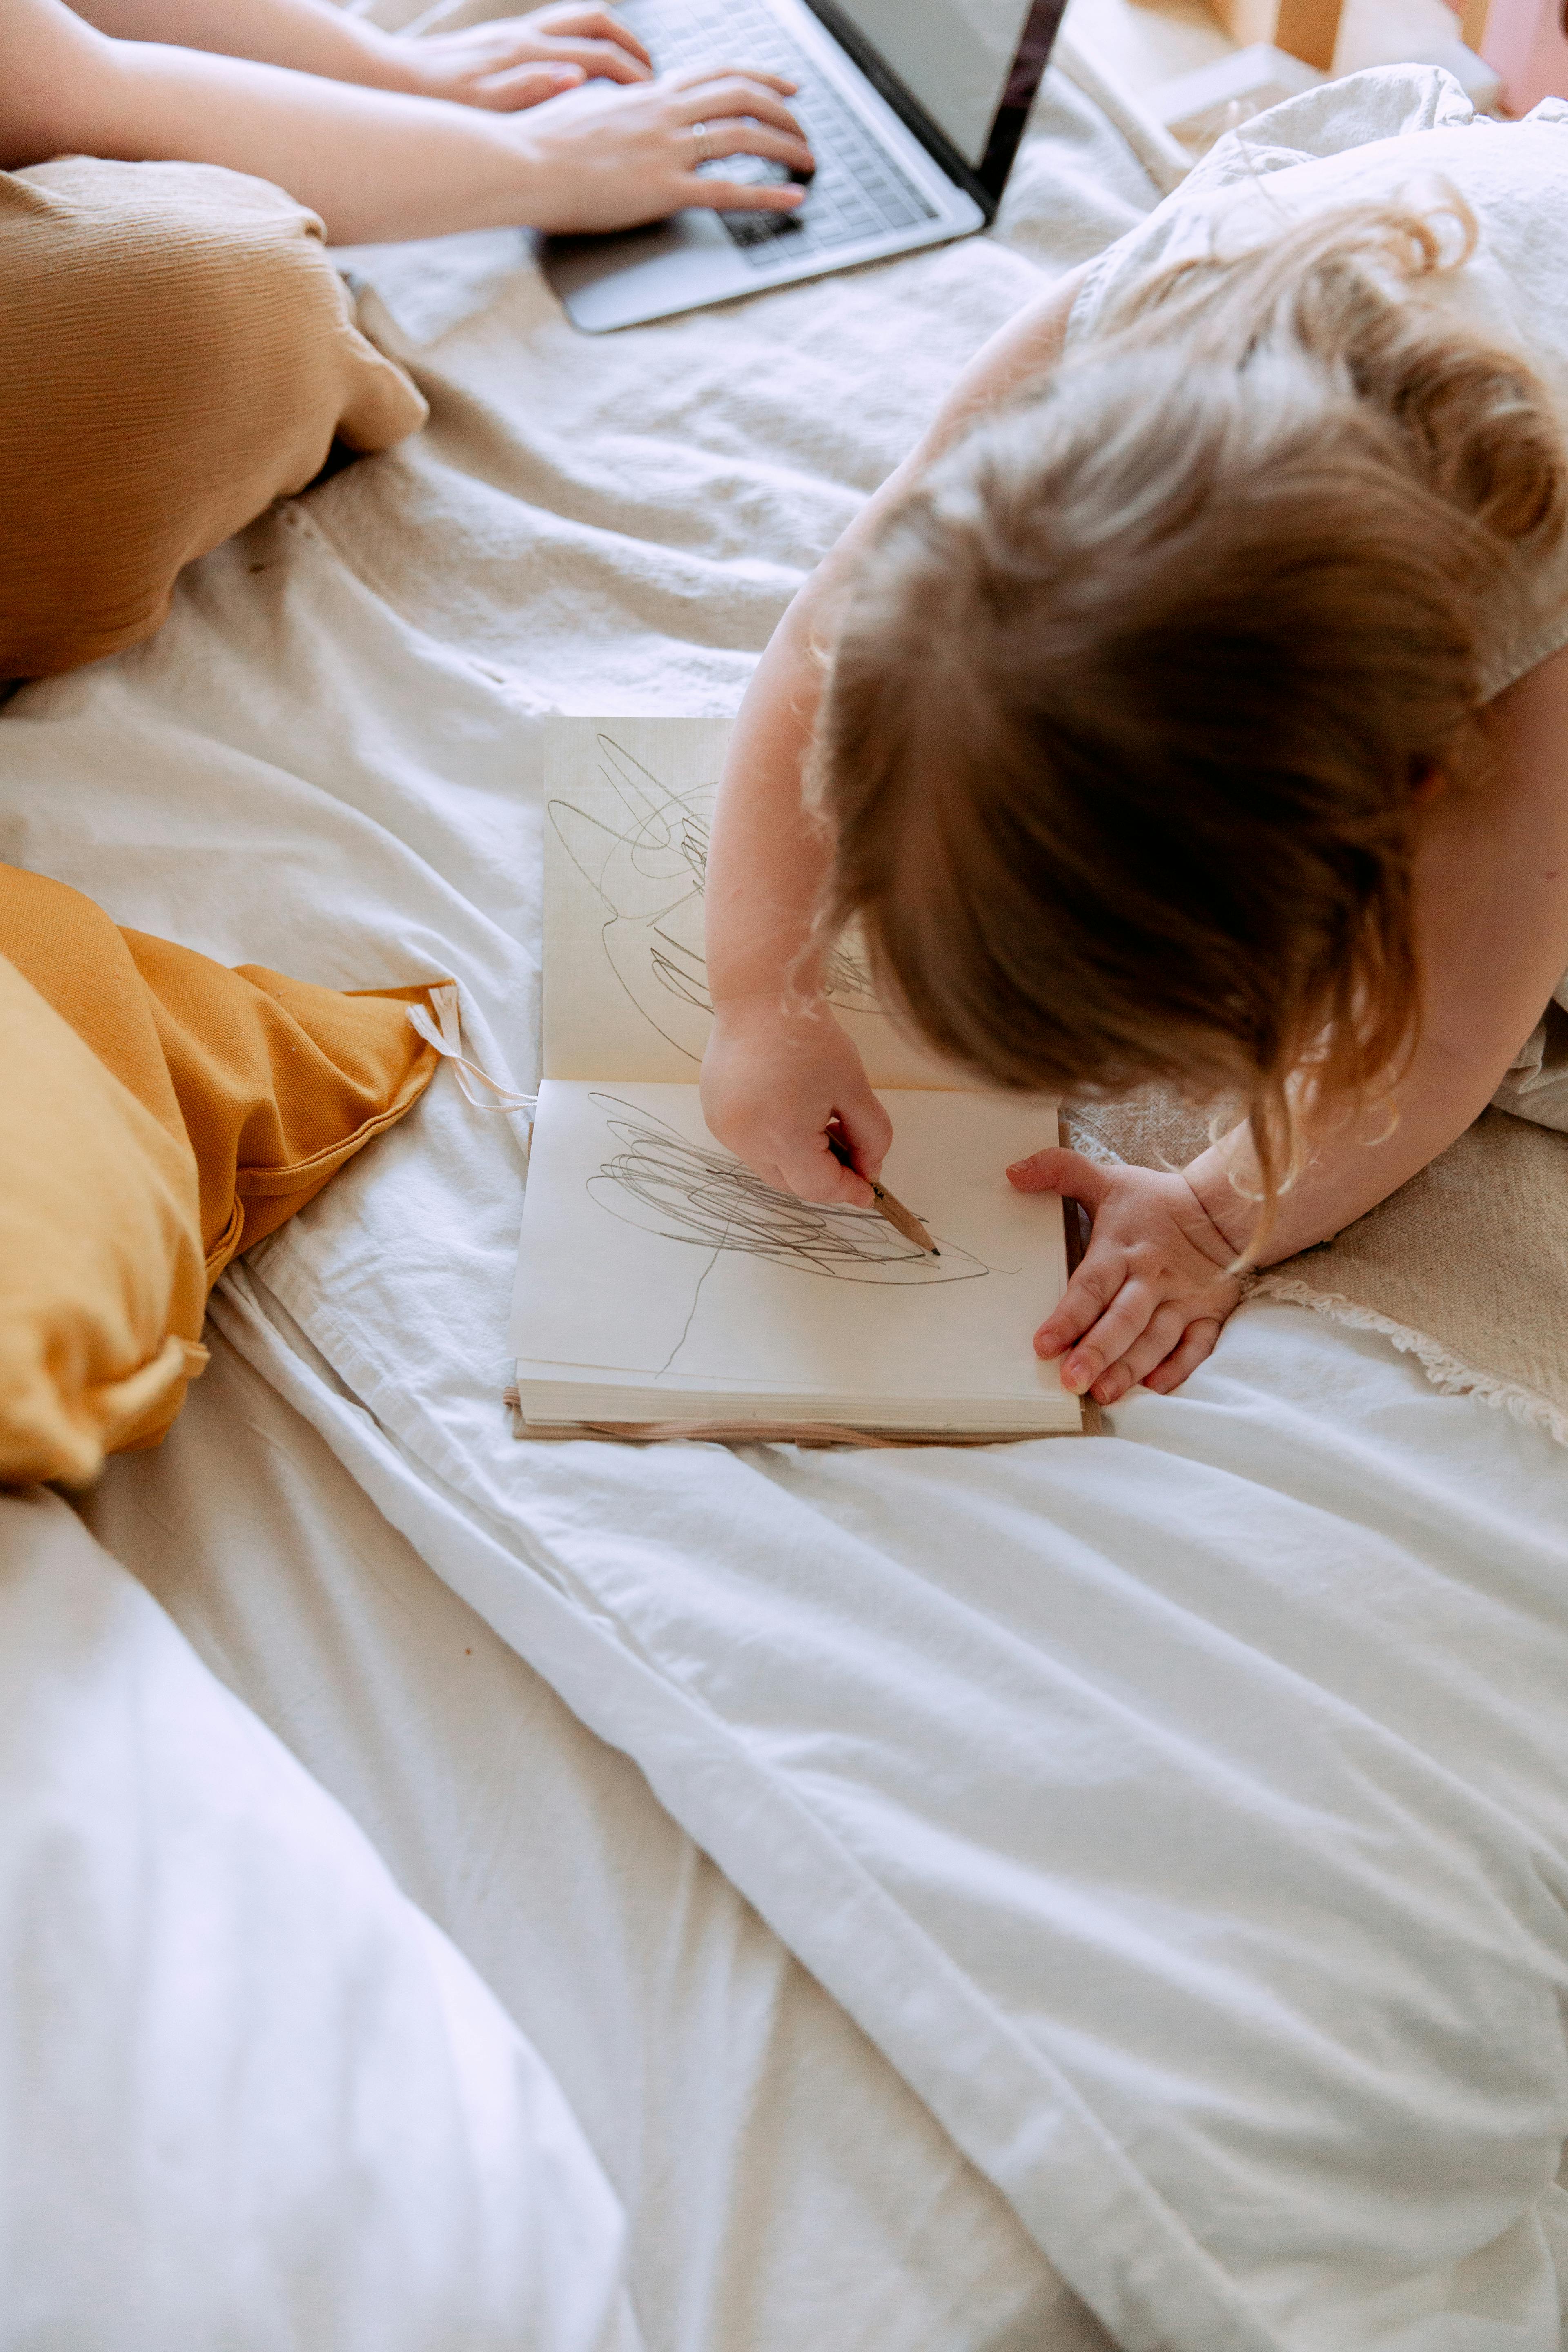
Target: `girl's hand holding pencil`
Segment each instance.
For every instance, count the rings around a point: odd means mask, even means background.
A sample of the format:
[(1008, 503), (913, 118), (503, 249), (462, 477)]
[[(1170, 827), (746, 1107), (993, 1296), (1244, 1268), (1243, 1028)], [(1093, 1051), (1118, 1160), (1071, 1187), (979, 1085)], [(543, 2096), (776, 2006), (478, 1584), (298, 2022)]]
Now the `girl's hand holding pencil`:
[[(892, 1138), (891, 1121), (869, 1086), (857, 1047), (820, 1000), (786, 1000), (777, 984), (765, 992), (718, 1001), (701, 1076), (701, 1107), (711, 1134), (765, 1181), (810, 1202), (872, 1209), (878, 1205), (873, 1187)], [(850, 1156), (850, 1165), (833, 1148), (835, 1132)]]

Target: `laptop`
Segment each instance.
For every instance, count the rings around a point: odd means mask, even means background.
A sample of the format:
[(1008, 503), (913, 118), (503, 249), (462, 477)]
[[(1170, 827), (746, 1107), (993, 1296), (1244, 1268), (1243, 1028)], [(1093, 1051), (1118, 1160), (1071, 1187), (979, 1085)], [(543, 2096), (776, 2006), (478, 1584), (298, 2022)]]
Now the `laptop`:
[[(546, 273), (577, 327), (602, 332), (957, 238), (986, 226), (995, 215), (1067, 0), (619, 0), (617, 14), (644, 39), (658, 69), (735, 63), (769, 68), (798, 84), (789, 107), (802, 124), (818, 165), (805, 203), (791, 215), (685, 210), (648, 228), (614, 235), (549, 237), (542, 253)], [(790, 175), (773, 161), (735, 155), (703, 168), (729, 179), (783, 180)]]

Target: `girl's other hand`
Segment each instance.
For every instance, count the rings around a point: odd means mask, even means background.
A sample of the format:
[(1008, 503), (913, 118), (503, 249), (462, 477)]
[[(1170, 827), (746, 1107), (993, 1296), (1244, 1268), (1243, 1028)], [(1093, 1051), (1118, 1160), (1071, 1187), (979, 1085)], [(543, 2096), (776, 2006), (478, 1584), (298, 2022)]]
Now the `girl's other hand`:
[(1050, 1192), (1082, 1203), (1093, 1219), (1089, 1244), (1058, 1307), (1034, 1335), (1035, 1351), (1047, 1360), (1065, 1354), (1063, 1387), (1112, 1405), (1138, 1381), (1162, 1394), (1177, 1388), (1212, 1350), (1224, 1323), (1243, 1296), (1240, 1279), (1226, 1271), (1237, 1255), (1233, 1245), (1210, 1218), (1184, 1177), (1128, 1166), (1102, 1167), (1070, 1150), (1052, 1147), (1008, 1168), (1008, 1180), (1022, 1192)]
[[(868, 1208), (874, 1204), (869, 1180), (878, 1176), (892, 1137), (891, 1123), (868, 1082), (858, 1050), (824, 1004), (785, 1006), (775, 994), (725, 1002), (717, 1006), (701, 1073), (701, 1104), (710, 1132), (766, 1182), (810, 1202)], [(835, 1123), (855, 1161), (853, 1168), (843, 1165), (830, 1150), (826, 1131)]]
[(613, 87), (600, 81), (577, 88), (529, 114), (525, 134), (538, 175), (539, 195), (527, 215), (532, 226), (547, 231), (605, 231), (661, 219), (686, 206), (789, 213), (805, 194), (801, 185), (743, 183), (697, 174), (699, 162), (741, 154), (767, 158), (809, 176), (815, 163), (798, 125), (783, 102), (795, 85), (771, 74), (721, 68), (684, 69), (637, 87)]
[(396, 62), (399, 86), (410, 92), (504, 112), (530, 108), (594, 79), (625, 85), (652, 80), (652, 64), (643, 42), (605, 7), (561, 3), (443, 35), (386, 37)]

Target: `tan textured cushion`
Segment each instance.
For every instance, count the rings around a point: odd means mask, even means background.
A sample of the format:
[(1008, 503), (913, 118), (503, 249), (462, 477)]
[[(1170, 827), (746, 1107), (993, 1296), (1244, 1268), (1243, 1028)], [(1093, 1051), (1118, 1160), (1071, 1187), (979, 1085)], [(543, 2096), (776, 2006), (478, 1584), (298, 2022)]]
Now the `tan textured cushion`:
[(326, 256), (318, 219), (274, 186), (211, 166), (67, 158), (0, 178), (0, 678), (55, 674), (110, 653), (149, 635), (164, 616), (179, 568), (314, 478), (337, 435), (356, 449), (379, 450), (420, 426), (427, 409), (409, 378), (357, 331), (347, 291)]

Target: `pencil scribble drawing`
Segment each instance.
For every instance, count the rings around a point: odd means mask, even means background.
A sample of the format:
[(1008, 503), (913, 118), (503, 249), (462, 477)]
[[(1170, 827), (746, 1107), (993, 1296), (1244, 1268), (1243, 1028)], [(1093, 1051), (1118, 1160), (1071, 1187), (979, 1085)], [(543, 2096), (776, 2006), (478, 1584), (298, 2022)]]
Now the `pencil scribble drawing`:
[[(703, 906), (715, 782), (674, 793), (606, 732), (597, 736), (600, 774), (620, 813), (609, 821), (565, 798), (550, 801), (549, 818), (565, 851), (608, 911), (601, 931), (605, 958), (620, 986), (651, 1025), (694, 1065), (700, 1062), (711, 1013), (703, 949)], [(852, 950), (835, 952), (826, 974), (828, 1000), (841, 1009), (874, 1013), (879, 1010), (865, 964)]]
[(922, 1287), (984, 1277), (992, 1269), (943, 1236), (940, 1260), (903, 1238), (877, 1212), (814, 1203), (776, 1190), (716, 1145), (694, 1143), (658, 1118), (611, 1095), (595, 1093), (592, 1098), (605, 1115), (609, 1135), (619, 1147), (588, 1182), (587, 1192), (608, 1213), (651, 1234), (720, 1254), (730, 1250), (835, 1280)]

